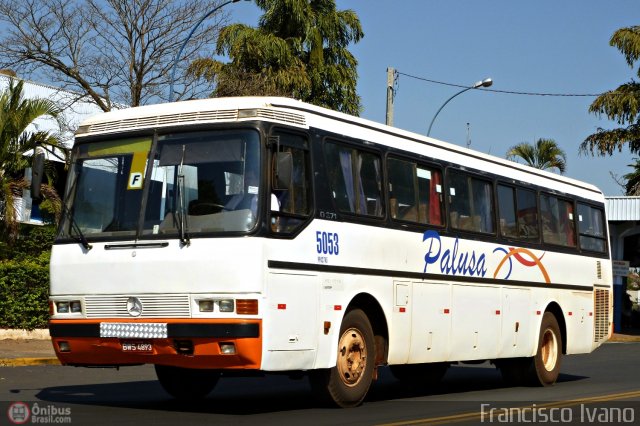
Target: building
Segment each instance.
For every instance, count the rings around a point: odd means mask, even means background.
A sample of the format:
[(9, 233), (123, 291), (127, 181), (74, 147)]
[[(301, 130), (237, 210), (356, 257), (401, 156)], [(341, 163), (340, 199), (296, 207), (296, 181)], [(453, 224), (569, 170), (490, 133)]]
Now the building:
[[(606, 208), (609, 225), (611, 254), (613, 260), (629, 262), (629, 267), (640, 271), (640, 197), (612, 196), (614, 197), (606, 197)], [(622, 329), (622, 309), (626, 295), (626, 278), (621, 275), (614, 274), (614, 323), (616, 332)]]

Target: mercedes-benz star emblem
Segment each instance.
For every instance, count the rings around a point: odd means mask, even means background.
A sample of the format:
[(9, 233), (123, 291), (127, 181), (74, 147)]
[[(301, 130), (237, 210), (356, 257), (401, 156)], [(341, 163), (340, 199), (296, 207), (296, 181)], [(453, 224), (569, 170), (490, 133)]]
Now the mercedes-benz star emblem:
[(142, 302), (136, 297), (130, 297), (127, 301), (127, 310), (130, 315), (136, 317), (140, 316), (142, 314), (143, 308)]

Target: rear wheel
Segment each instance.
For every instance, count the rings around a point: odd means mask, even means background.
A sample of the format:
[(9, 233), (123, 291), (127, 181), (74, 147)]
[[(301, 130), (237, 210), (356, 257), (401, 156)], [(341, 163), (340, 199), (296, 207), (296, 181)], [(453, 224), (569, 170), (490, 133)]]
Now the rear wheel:
[(171, 366), (155, 365), (156, 374), (160, 383), (164, 390), (176, 399), (185, 400), (195, 400), (204, 398), (211, 392), (218, 382), (220, 375), (218, 371), (213, 370), (191, 369), (175, 367)]
[(534, 357), (530, 379), (532, 383), (536, 385), (547, 386), (553, 385), (559, 376), (562, 356), (562, 338), (557, 320), (552, 312), (545, 312), (542, 320), (537, 353)]
[(328, 402), (344, 408), (357, 406), (364, 400), (372, 381), (375, 357), (374, 334), (367, 316), (361, 309), (353, 309), (346, 314), (341, 325), (336, 366), (330, 369), (315, 370), (310, 373), (310, 380), (313, 391), (317, 398), (324, 402)]
[(558, 323), (554, 314), (546, 311), (542, 319), (537, 351), (535, 357), (498, 360), (496, 363), (505, 381), (511, 385), (520, 385), (549, 386), (554, 384), (559, 376), (562, 356), (562, 337)]

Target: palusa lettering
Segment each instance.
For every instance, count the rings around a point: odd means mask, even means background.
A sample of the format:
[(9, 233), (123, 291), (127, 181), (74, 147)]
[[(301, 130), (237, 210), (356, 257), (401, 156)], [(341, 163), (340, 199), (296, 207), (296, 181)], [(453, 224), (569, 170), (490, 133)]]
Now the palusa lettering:
[(474, 250), (468, 251), (459, 251), (459, 240), (456, 238), (452, 248), (447, 248), (443, 251), (442, 241), (437, 231), (429, 230), (424, 232), (422, 241), (428, 243), (428, 248), (424, 258), (425, 262), (424, 273), (426, 273), (428, 266), (439, 262), (440, 272), (449, 275), (462, 275), (483, 277), (487, 274), (486, 261), (486, 257), (484, 253), (478, 254)]

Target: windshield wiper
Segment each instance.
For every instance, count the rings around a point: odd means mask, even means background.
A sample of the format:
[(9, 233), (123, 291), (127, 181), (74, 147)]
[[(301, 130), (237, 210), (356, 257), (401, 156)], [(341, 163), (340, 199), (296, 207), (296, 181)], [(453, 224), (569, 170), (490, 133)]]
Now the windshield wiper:
[(74, 219), (72, 214), (70, 212), (67, 207), (63, 203), (65, 213), (69, 219), (71, 227), (78, 235), (73, 235), (70, 231), (69, 234), (70, 236), (81, 244), (84, 248), (84, 249), (88, 251), (92, 249), (93, 247), (87, 240), (77, 223)]
[(180, 216), (177, 225), (179, 229), (180, 241), (183, 246), (190, 246), (190, 239), (188, 231), (188, 222), (185, 205), (185, 177), (183, 171), (186, 145), (182, 145), (182, 153), (181, 162), (178, 171), (177, 181), (178, 185), (179, 209), (179, 214)]
[[(88, 251), (92, 249), (93, 247), (87, 240), (74, 218), (71, 212), (67, 206), (65, 200), (63, 200), (62, 205), (63, 212), (65, 216), (69, 219), (70, 225), (69, 236), (78, 242), (82, 245), (84, 249)], [(74, 193), (76, 184), (79, 178), (80, 170), (78, 170), (72, 186), (68, 192), (68, 194)], [(73, 235), (71, 231), (75, 231), (78, 235)]]

